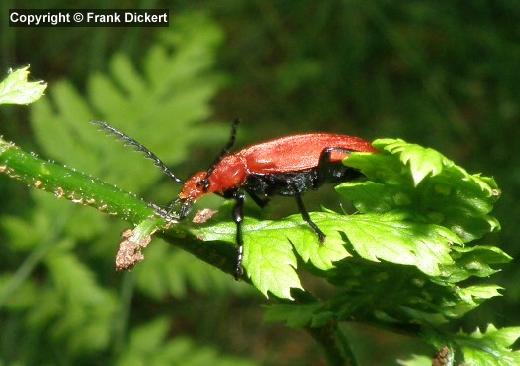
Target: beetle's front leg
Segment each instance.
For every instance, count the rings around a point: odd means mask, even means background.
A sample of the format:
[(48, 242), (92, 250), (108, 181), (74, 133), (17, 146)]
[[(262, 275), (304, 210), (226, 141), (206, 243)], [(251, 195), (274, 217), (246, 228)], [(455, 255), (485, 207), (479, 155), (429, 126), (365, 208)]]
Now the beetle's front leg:
[(235, 272), (235, 280), (239, 280), (243, 273), (242, 261), (243, 259), (243, 246), (242, 225), (244, 214), (243, 216), (244, 196), (245, 196), (244, 192), (240, 190), (236, 190), (233, 195), (233, 197), (235, 200), (235, 204), (232, 211), (232, 218), (236, 225), (236, 234), (237, 254)]

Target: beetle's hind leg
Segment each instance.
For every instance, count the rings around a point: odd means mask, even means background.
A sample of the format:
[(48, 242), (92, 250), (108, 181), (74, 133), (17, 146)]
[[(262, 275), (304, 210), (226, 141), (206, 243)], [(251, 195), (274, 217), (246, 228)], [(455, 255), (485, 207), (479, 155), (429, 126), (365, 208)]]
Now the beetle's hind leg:
[(312, 220), (309, 215), (309, 214), (304, 205), (300, 192), (296, 191), (294, 195), (298, 206), (298, 208), (302, 217), (308, 224), (317, 235), (320, 243), (323, 244), (325, 240), (325, 235), (320, 229)]
[(335, 153), (340, 153), (349, 154), (353, 152), (353, 150), (337, 147), (328, 147), (323, 150), (320, 155), (319, 160), (318, 166), (320, 167), (331, 163), (331, 161), (332, 153), (337, 152)]
[(361, 173), (355, 169), (349, 168), (343, 165), (340, 160), (332, 160), (332, 153), (342, 153), (346, 156), (353, 152), (353, 150), (337, 147), (328, 147), (321, 152), (318, 165), (318, 176), (317, 183), (321, 184), (324, 183), (337, 183), (349, 181), (361, 177)]

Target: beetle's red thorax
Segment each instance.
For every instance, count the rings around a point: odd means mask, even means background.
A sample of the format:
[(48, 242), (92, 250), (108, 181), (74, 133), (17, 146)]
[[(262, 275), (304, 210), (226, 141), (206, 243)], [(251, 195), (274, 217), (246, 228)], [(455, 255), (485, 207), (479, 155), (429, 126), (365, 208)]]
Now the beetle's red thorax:
[(222, 193), (230, 189), (239, 187), (244, 184), (249, 173), (245, 162), (241, 156), (237, 154), (233, 154), (224, 157), (216, 166), (210, 176), (210, 184), (209, 191), (213, 192)]

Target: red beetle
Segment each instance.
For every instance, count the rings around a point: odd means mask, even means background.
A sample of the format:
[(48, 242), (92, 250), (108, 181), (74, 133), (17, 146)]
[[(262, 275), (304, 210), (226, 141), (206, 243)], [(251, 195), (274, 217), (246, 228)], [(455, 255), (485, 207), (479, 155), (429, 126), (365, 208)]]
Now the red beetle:
[[(239, 120), (233, 122), (230, 140), (209, 169), (195, 174), (185, 182), (177, 200), (173, 202), (167, 214), (162, 211), (157, 213), (167, 219), (177, 205), (181, 205), (177, 213), (179, 219), (185, 218), (189, 213), (194, 202), (206, 193), (215, 193), (227, 198), (234, 199), (233, 219), (236, 224), (237, 259), (236, 266), (236, 279), (242, 275), (243, 240), (242, 235), (243, 205), (246, 191), (260, 207), (266, 206), (271, 195), (294, 196), (302, 216), (317, 235), (321, 244), (325, 239), (325, 235), (310, 218), (301, 198), (302, 193), (310, 189), (315, 189), (325, 183), (337, 183), (352, 180), (361, 176), (360, 171), (344, 166), (341, 162), (352, 152), (377, 152), (370, 143), (360, 138), (345, 135), (322, 133), (313, 133), (288, 136), (253, 145), (231, 154), (229, 152), (235, 141), (237, 124)], [(102, 121), (92, 121), (148, 157), (167, 175), (177, 183), (183, 183), (159, 158), (144, 146), (106, 123)]]

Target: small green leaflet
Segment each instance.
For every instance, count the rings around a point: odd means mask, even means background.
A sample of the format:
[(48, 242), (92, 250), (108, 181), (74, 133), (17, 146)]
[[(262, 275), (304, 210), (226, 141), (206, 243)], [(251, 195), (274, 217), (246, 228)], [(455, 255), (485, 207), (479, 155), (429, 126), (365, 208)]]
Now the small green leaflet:
[(465, 363), (471, 366), (483, 365), (512, 366), (520, 365), (520, 351), (512, 351), (510, 347), (520, 336), (520, 327), (509, 327), (498, 329), (490, 323), (483, 334), (478, 327), (474, 332), (469, 335), (460, 334), (456, 341), (463, 353)]
[(442, 275), (447, 282), (455, 284), (472, 276), (481, 277), (487, 277), (499, 271), (491, 265), (507, 263), (511, 261), (512, 257), (497, 247), (491, 246), (477, 245), (464, 247), (456, 246), (451, 254), (455, 261), (453, 264), (442, 267)]
[(374, 141), (373, 145), (380, 150), (385, 150), (389, 152), (393, 155), (398, 155), (401, 162), (405, 165), (409, 165), (413, 180), (414, 185), (418, 185), (426, 176), (431, 175), (432, 177), (437, 175), (442, 171), (444, 167), (453, 165), (454, 163), (438, 152), (430, 148), (425, 148), (415, 144), (410, 144), (400, 139), (381, 139)]
[[(243, 265), (256, 288), (267, 297), (269, 292), (278, 297), (292, 299), (290, 292), (291, 288), (303, 288), (295, 271), (297, 263), (291, 244), (287, 239), (284, 222), (260, 221), (246, 219), (243, 230), (244, 234), (244, 256)], [(234, 243), (236, 226), (231, 223), (222, 223), (217, 225), (196, 230), (195, 235), (202, 240), (220, 240)]]
[(29, 70), (29, 66), (24, 67), (14, 70), (10, 69), (7, 76), (0, 84), (0, 104), (29, 104), (39, 99), (43, 94), (47, 86), (47, 84), (42, 81), (28, 82)]

